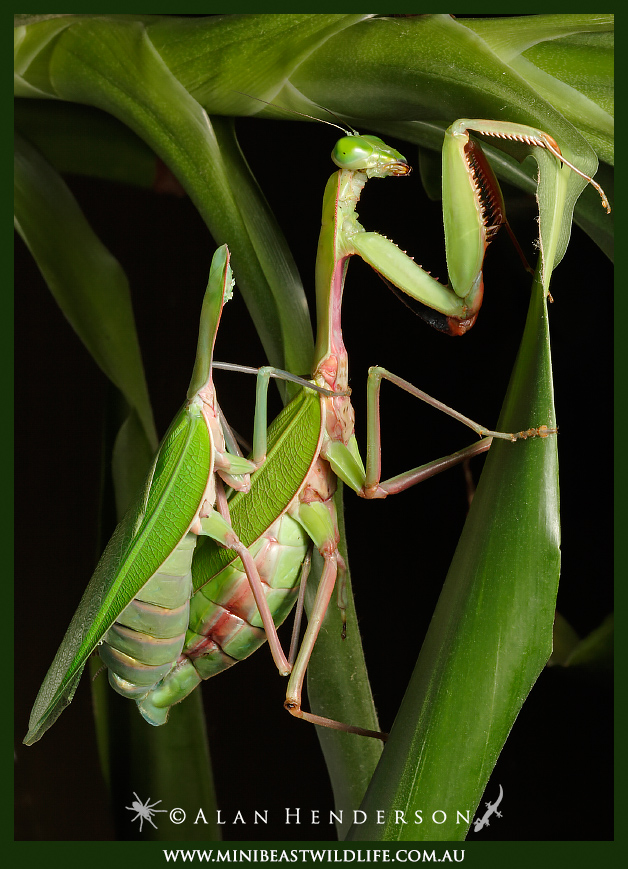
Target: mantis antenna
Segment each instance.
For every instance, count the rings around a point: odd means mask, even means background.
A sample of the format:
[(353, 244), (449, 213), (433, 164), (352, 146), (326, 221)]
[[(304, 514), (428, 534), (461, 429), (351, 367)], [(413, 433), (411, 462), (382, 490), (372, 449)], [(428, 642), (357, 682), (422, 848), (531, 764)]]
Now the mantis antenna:
[[(346, 135), (360, 135), (351, 125), (347, 124), (347, 127), (324, 120), (306, 113), (276, 105), (276, 104), (243, 92), (237, 91), (235, 92), (261, 102), (268, 106), (278, 109), (278, 110), (297, 115), (328, 125), (341, 130)], [(342, 119), (337, 114), (323, 106), (317, 106), (328, 113), (342, 123)]]

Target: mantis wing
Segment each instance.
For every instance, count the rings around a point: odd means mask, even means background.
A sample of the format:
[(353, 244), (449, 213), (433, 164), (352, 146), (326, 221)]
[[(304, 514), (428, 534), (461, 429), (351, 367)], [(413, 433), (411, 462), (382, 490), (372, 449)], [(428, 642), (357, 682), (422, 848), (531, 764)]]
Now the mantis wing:
[(208, 479), (207, 471), (211, 463), (211, 448), (208, 429), (200, 415), (195, 419), (186, 408), (178, 414), (159, 451), (148, 478), (144, 492), (117, 527), (100, 560), (38, 694), (30, 718), (26, 744), (37, 741), (72, 700), (82, 672), (89, 656), (122, 611), (182, 540), (200, 506)]

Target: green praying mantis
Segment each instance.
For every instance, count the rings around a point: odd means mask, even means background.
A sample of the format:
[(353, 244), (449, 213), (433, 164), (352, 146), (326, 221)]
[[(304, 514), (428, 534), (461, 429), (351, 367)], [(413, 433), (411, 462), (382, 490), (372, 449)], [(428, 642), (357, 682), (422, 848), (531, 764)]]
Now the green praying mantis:
[[(26, 742), (37, 740), (71, 699), (86, 659), (98, 643), (116, 689), (136, 699), (143, 716), (153, 724), (165, 723), (170, 706), (184, 698), (199, 682), (253, 652), (267, 638), (279, 672), (290, 676), (285, 705), (293, 715), (319, 724), (370, 736), (382, 734), (316, 716), (301, 709), (301, 694), (306, 668), (337, 579), (343, 573), (333, 495), (339, 478), (364, 498), (385, 498), (488, 448), (493, 437), (516, 440), (555, 432), (544, 425), (517, 433), (493, 432), (464, 417), (382, 368), (370, 369), (368, 386), (367, 461), (363, 465), (353, 430), (353, 412), (348, 395), (348, 362), (339, 319), (348, 258), (357, 253), (394, 286), (418, 301), (431, 324), (451, 334), (463, 334), (475, 321), (483, 298), (482, 265), (485, 249), (505, 219), (497, 181), (467, 134), (470, 128), (487, 135), (504, 136), (546, 149), (563, 161), (555, 141), (534, 128), (477, 121), (458, 121), (448, 130), (443, 153), (443, 177), (445, 229), (451, 288), (434, 280), (386, 238), (363, 230), (357, 219), (356, 205), (368, 178), (407, 174), (410, 170), (404, 157), (374, 136), (345, 135), (337, 144), (331, 157), (339, 167), (326, 186), (316, 268), (317, 316), (316, 362), (312, 380), (280, 415), (268, 432), (268, 456), (263, 463), (265, 428), (259, 391), (267, 389), (269, 371), (260, 369), (256, 411), (253, 459), (249, 462), (218, 449), (222, 467), (206, 456), (193, 486), (187, 491), (189, 468), (196, 460), (196, 444), (187, 439), (181, 457), (183, 472), (172, 464), (170, 445), (180, 427), (189, 428), (199, 368), (211, 376), (211, 351), (203, 353), (188, 393), (189, 404), (173, 423), (155, 463), (140, 514), (144, 518), (152, 501), (164, 492), (191, 500), (185, 521), (168, 530), (162, 562), (135, 576), (118, 553), (130, 542), (135, 547), (139, 514), (132, 515), (127, 529), (115, 533), (36, 701)], [(457, 453), (382, 482), (380, 478), (379, 389), (384, 378), (471, 427), (482, 439)], [(165, 567), (178, 577), (182, 597), (195, 591), (188, 613), (187, 602), (176, 599), (177, 619), (169, 612), (163, 659), (156, 663), (147, 651), (152, 644), (129, 633), (145, 623), (135, 611), (156, 605), (146, 596), (147, 580)], [(305, 635), (297, 656), (284, 654), (275, 631), (294, 603), (299, 576), (303, 586), (311, 543), (321, 552), (325, 566)], [(238, 491), (226, 507), (215, 481), (214, 468)], [(137, 545), (139, 557), (164, 532), (162, 525), (149, 528)], [(198, 511), (206, 502), (218, 503), (210, 524)], [(140, 686), (137, 676), (144, 666), (155, 668)], [(209, 536), (192, 557), (197, 533)], [(276, 469), (291, 468), (278, 488)], [(249, 489), (238, 477), (253, 472)], [(599, 191), (606, 208), (608, 204), (599, 185), (584, 175)], [(121, 655), (132, 661), (126, 672)], [(223, 436), (228, 430), (213, 418)], [(212, 429), (201, 422), (198, 427), (203, 433)], [(211, 333), (212, 348), (219, 316)]]
[[(140, 496), (117, 527), (100, 560), (35, 701), (25, 742), (29, 744), (39, 739), (71, 701), (88, 658), (96, 648), (109, 671), (110, 681), (115, 690), (139, 703), (170, 670), (182, 650), (189, 619), (189, 602), (192, 591), (191, 560), (198, 536), (207, 535), (238, 552), (255, 590), (261, 584), (252, 558), (231, 527), (222, 484), (247, 492), (251, 473), (265, 461), (267, 420), (266, 401), (270, 376), (296, 381), (313, 390), (317, 388), (288, 373), (267, 367), (257, 370), (257, 394), (252, 459), (244, 459), (236, 448), (230, 453), (225, 443), (234, 439), (221, 415), (212, 380), (212, 353), (224, 301), (230, 297), (233, 283), (228, 250), (224, 245), (214, 256), (203, 303), (195, 364), (185, 403), (172, 422), (160, 446)], [(267, 607), (263, 593), (258, 595), (257, 605), (263, 613)]]

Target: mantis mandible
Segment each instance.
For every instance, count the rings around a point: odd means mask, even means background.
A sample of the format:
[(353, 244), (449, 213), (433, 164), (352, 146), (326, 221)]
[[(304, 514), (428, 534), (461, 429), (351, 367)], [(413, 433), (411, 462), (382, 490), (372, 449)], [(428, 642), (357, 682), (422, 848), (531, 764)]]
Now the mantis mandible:
[[(169, 706), (181, 700), (200, 682), (251, 654), (268, 637), (276, 638), (276, 626), (284, 620), (295, 598), (297, 578), (307, 574), (308, 539), (319, 549), (325, 564), (311, 616), (296, 661), (271, 647), (280, 674), (290, 675), (285, 704), (292, 714), (317, 724), (381, 738), (382, 734), (323, 718), (301, 710), (301, 692), (307, 664), (339, 573), (345, 570), (338, 548), (338, 529), (333, 497), (338, 477), (364, 498), (381, 498), (404, 489), (467, 458), (487, 450), (493, 436), (514, 440), (534, 436), (546, 436), (556, 430), (543, 426), (514, 434), (490, 431), (449, 408), (382, 368), (369, 371), (368, 451), (365, 470), (353, 431), (353, 409), (347, 396), (348, 358), (342, 339), (340, 312), (348, 257), (357, 253), (395, 284), (435, 312), (427, 318), (441, 330), (460, 335), (474, 323), (482, 296), (481, 266), (485, 248), (503, 221), (503, 209), (485, 204), (495, 202), (496, 194), (487, 189), (495, 178), (488, 168), (474, 169), (465, 162), (466, 187), (473, 195), (475, 217), (468, 235), (474, 236), (476, 253), (473, 268), (465, 270), (463, 262), (452, 279), (453, 291), (429, 277), (392, 243), (374, 233), (366, 233), (357, 221), (355, 207), (368, 178), (407, 174), (410, 170), (403, 156), (376, 137), (351, 135), (339, 140), (331, 157), (341, 169), (330, 178), (324, 195), (322, 224), (316, 267), (317, 317), (316, 363), (312, 380), (336, 392), (334, 397), (319, 397), (303, 392), (282, 412), (269, 433), (268, 463), (253, 475), (250, 494), (236, 494), (229, 504), (233, 526), (254, 555), (274, 616), (274, 622), (259, 614), (235, 556), (205, 541), (195, 554), (192, 568), (196, 592), (191, 605), (190, 627), (181, 659), (147, 700), (167, 718)], [(383, 377), (473, 428), (483, 439), (459, 452), (383, 482), (380, 478), (379, 389)], [(466, 262), (468, 248), (454, 245), (448, 249), (456, 266), (461, 255)], [(277, 469), (289, 468), (293, 472), (277, 491)], [(535, 130), (535, 144), (554, 141)], [(458, 129), (485, 122), (459, 122), (450, 129)], [(517, 134), (532, 141), (528, 127)], [(465, 158), (469, 138), (458, 152)]]
[(170, 670), (182, 651), (189, 618), (189, 600), (192, 592), (191, 559), (199, 534), (208, 536), (239, 554), (262, 613), (268, 610), (254, 562), (230, 525), (223, 484), (244, 492), (250, 488), (250, 473), (264, 463), (266, 450), (266, 397), (270, 376), (308, 383), (276, 369), (265, 368), (258, 371), (252, 460), (243, 458), (236, 450), (228, 452), (225, 441), (234, 441), (220, 414), (212, 379), (212, 352), (224, 302), (231, 295), (233, 282), (226, 245), (215, 252), (203, 303), (195, 365), (185, 403), (167, 431), (149, 473), (142, 494), (117, 527), (100, 560), (35, 701), (25, 742), (29, 744), (39, 739), (71, 701), (88, 657), (96, 647), (109, 671), (110, 682), (116, 691), (137, 701), (141, 713), (150, 718), (141, 701)]

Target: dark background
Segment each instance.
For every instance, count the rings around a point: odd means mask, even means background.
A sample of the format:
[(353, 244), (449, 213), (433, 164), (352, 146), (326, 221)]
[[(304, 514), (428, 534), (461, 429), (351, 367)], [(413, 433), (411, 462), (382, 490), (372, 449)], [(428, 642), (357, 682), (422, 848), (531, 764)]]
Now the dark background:
[[(16, 838), (27, 840), (99, 840), (114, 836), (95, 749), (88, 680), (84, 677), (72, 705), (39, 744), (23, 747), (30, 707), (97, 560), (102, 412), (107, 384), (54, 303), (21, 240), (16, 241), (17, 576), (16, 589)], [(557, 608), (583, 637), (611, 611), (611, 374), (612, 270), (607, 260), (576, 226), (568, 253), (553, 277), (550, 314), (561, 466), (563, 567)], [(485, 303), (475, 328), (461, 339), (440, 335), (415, 318), (356, 256), (349, 267), (343, 315), (359, 441), (363, 450), (365, 381), (369, 365), (382, 364), (486, 426), (495, 425), (526, 317), (530, 283), (504, 233), (492, 245), (485, 264)], [(349, 553), (361, 630), (382, 728), (389, 729), (409, 678), (464, 521), (467, 497), (462, 472), (458, 468), (385, 502), (364, 503), (350, 492), (345, 497)], [(606, 675), (554, 668), (544, 671), (518, 718), (484, 797), (494, 801), (500, 782), (504, 789), (503, 818), (478, 835), (486, 839), (612, 839), (611, 683)], [(215, 245), (189, 200), (72, 176), (68, 181), (97, 234), (121, 262), (130, 281), (146, 372), (160, 437), (181, 403), (193, 365), (200, 305)], [(220, 804), (227, 819), (239, 808), (248, 821), (254, 809), (268, 808), (276, 823), (262, 829), (263, 839), (330, 839), (335, 833), (330, 825), (286, 827), (281, 823), (284, 807), (317, 808), (323, 819), (334, 804), (314, 728), (290, 718), (282, 709), (284, 687), (265, 648), (248, 660), (202, 686)], [(322, 190), (333, 167), (328, 157), (337, 134), (322, 125), (241, 120), (237, 125), (242, 147), (289, 241), (311, 300)], [(440, 204), (426, 201), (417, 171), (410, 178), (371, 182), (359, 207), (362, 224), (393, 239), (434, 275), (446, 280)], [(464, 428), (391, 387), (383, 389), (384, 472), (387, 476), (462, 447), (474, 439)], [(266, 362), (237, 289), (222, 318), (215, 358), (257, 366)], [(254, 378), (216, 373), (218, 394), (230, 424), (247, 436), (252, 428)], [(535, 199), (504, 189), (510, 220), (530, 258), (536, 223)], [(260, 839), (260, 827), (223, 827), (225, 839)], [(416, 166), (415, 148), (391, 141)], [(295, 153), (307, 158), (306, 166), (290, 160)]]

